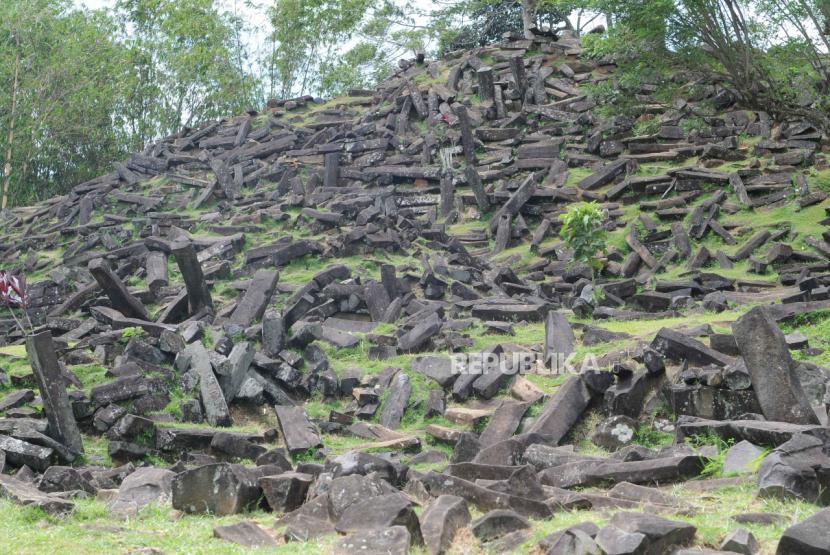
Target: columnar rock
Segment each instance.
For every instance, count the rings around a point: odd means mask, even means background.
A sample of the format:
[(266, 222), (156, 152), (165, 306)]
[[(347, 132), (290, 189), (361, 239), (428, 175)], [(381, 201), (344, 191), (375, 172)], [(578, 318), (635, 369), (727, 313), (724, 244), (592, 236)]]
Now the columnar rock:
[(285, 472), (274, 476), (266, 476), (259, 479), (259, 483), (272, 510), (278, 512), (290, 512), (300, 507), (305, 501), (308, 490), (314, 478), (308, 474), (296, 472)]
[(160, 288), (168, 285), (168, 270), (167, 257), (165, 253), (158, 251), (150, 251), (147, 255), (145, 262), (148, 286), (151, 292), (157, 294)]
[(380, 424), (392, 429), (396, 429), (400, 427), (401, 421), (406, 410), (412, 390), (412, 386), (409, 377), (404, 372), (399, 372), (394, 378), (381, 412), (380, 420)]
[(32, 367), (32, 371), (41, 394), (45, 414), (49, 422), (49, 434), (57, 441), (63, 445), (74, 455), (78, 455), (84, 452), (82, 438), (66, 390), (66, 385), (57, 358), (50, 331), (43, 331), (26, 337), (26, 349)]
[(90, 261), (88, 265), (89, 270), (104, 292), (110, 300), (112, 307), (120, 312), (125, 316), (146, 320), (150, 320), (149, 315), (143, 304), (134, 296), (129, 292), (124, 284), (112, 270), (107, 261), (101, 258), (97, 258)]
[(574, 426), (590, 403), (591, 399), (591, 394), (584, 382), (579, 376), (572, 376), (561, 385), (536, 419), (528, 431), (548, 437), (553, 444), (558, 443), (570, 430)]
[(232, 422), (228, 406), (221, 387), (213, 370), (209, 354), (201, 342), (195, 342), (187, 347), (182, 356), (189, 357), (189, 367), (199, 376), (199, 389), (205, 412), (205, 417), (212, 426), (230, 426)]
[(463, 498), (452, 495), (440, 495), (425, 509), (420, 518), (421, 531), (425, 545), (430, 555), (439, 555), (445, 553), (452, 543), (457, 531), (467, 526), (471, 522), (471, 517), (466, 502)]
[(219, 516), (231, 515), (256, 508), (262, 494), (254, 473), (242, 466), (225, 463), (216, 463), (202, 466), (186, 470), (176, 475), (172, 483), (172, 504), (175, 509), (191, 514), (211, 514)]
[(279, 273), (275, 270), (271, 270), (262, 268), (256, 271), (245, 293), (230, 318), (230, 321), (246, 327), (261, 319), (266, 308), (268, 302), (273, 294), (278, 281)]
[(545, 336), (544, 351), (545, 363), (549, 369), (555, 368), (559, 369), (562, 364), (574, 350), (574, 346), (575, 338), (571, 327), (565, 316), (556, 311), (549, 311), (545, 321)]
[(290, 454), (295, 455), (303, 453), (323, 445), (315, 425), (308, 420), (303, 407), (274, 406), (278, 421), (280, 434)]
[(174, 256), (185, 283), (190, 314), (194, 314), (204, 309), (213, 311), (213, 301), (193, 244), (189, 241), (178, 241), (172, 245), (171, 251)]
[(176, 474), (170, 470), (151, 467), (138, 468), (123, 480), (118, 491), (116, 498), (108, 505), (108, 509), (118, 516), (133, 516), (146, 506), (152, 503), (157, 503), (161, 504), (169, 501), (172, 494), (172, 483)]
[(740, 318), (732, 327), (734, 337), (746, 364), (756, 396), (767, 420), (804, 424), (819, 424), (818, 418), (808, 402), (795, 371), (795, 365), (783, 334), (775, 322), (762, 307), (755, 307)]

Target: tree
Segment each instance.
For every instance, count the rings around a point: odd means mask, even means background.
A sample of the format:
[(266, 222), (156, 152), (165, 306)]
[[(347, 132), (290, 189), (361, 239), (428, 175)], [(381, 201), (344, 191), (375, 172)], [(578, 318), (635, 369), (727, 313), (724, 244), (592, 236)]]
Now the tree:
[(104, 171), (111, 161), (124, 153), (121, 134), (114, 122), (119, 95), (118, 88), (123, 76), (123, 48), (113, 40), (115, 29), (113, 21), (103, 12), (85, 12), (73, 9), (67, 0), (17, 0), (0, 4), (0, 145), (4, 157), (2, 208), (54, 194)]
[(122, 23), (121, 40), (128, 49), (130, 73), (121, 114), (123, 124), (129, 134), (131, 148), (138, 151), (151, 141), (178, 131), (184, 126), (190, 126), (206, 120), (241, 112), (246, 107), (261, 103), (257, 79), (245, 62), (250, 55), (238, 37), (240, 20), (218, 9), (213, 0), (119, 0), (116, 11)]
[(592, 276), (602, 268), (602, 262), (599, 258), (600, 254), (606, 253), (607, 231), (604, 227), (605, 216), (600, 205), (595, 202), (584, 202), (571, 206), (566, 213), (560, 215), (561, 224), (560, 235), (566, 244), (573, 252), (573, 262), (585, 264), (591, 268)]

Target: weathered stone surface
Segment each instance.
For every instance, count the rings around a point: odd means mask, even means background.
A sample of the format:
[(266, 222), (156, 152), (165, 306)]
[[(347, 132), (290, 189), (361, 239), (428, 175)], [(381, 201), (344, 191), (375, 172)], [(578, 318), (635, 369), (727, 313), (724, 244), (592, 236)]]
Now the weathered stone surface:
[(530, 528), (530, 524), (525, 518), (510, 510), (505, 510), (493, 510), (472, 522), (470, 527), (472, 532), (479, 540), (484, 542), (493, 540), (514, 531)]
[(300, 507), (304, 502), (309, 488), (314, 479), (312, 475), (298, 472), (285, 472), (274, 476), (265, 476), (259, 479), (259, 483), (272, 510), (278, 512), (290, 512)]
[(744, 528), (740, 528), (729, 533), (720, 544), (719, 548), (724, 551), (738, 553), (744, 555), (754, 555), (760, 551), (760, 544), (751, 532)]
[(275, 406), (274, 409), (276, 413), (279, 425), (279, 431), (289, 453), (293, 455), (300, 454), (323, 445), (315, 425), (309, 421), (302, 407)]
[(4, 474), (0, 474), (0, 497), (4, 497), (10, 499), (15, 503), (22, 506), (29, 506), (41, 509), (49, 514), (56, 515), (62, 515), (71, 512), (75, 505), (71, 502), (57, 497), (53, 497), (40, 491), (30, 484)]
[(178, 241), (171, 246), (171, 251), (175, 258), (180, 271), (184, 279), (187, 292), (189, 314), (195, 314), (203, 310), (213, 311), (213, 303), (208, 285), (205, 279), (202, 267), (199, 261), (193, 244), (189, 241)]
[(588, 406), (591, 400), (591, 394), (584, 382), (579, 376), (572, 376), (561, 385), (531, 426), (528, 432), (535, 433), (548, 437), (552, 443), (556, 444), (567, 434)]
[(785, 530), (777, 546), (776, 555), (830, 555), (830, 536), (827, 532), (830, 528), (830, 509), (825, 509), (800, 522)]
[(189, 366), (199, 377), (199, 389), (203, 406), (205, 410), (205, 417), (212, 426), (231, 426), (232, 422), (229, 409), (218, 380), (214, 373), (209, 354), (202, 343), (197, 341), (188, 346), (182, 355), (189, 359)]
[(0, 435), (0, 451), (5, 451), (5, 462), (9, 465), (16, 467), (27, 466), (37, 471), (45, 471), (51, 464), (55, 453), (52, 448), (32, 444), (18, 439), (3, 435)]
[(400, 423), (407, 408), (412, 390), (412, 386), (409, 378), (404, 372), (399, 372), (393, 379), (387, 396), (382, 408), (380, 418), (380, 424), (391, 429), (396, 429), (400, 427)]
[(334, 550), (341, 553), (360, 553), (364, 555), (405, 555), (409, 553), (412, 540), (410, 533), (405, 526), (394, 526), (389, 528), (360, 530), (347, 535), (335, 543)]
[(761, 463), (758, 473), (759, 496), (776, 497), (784, 499), (800, 499), (823, 505), (830, 504), (830, 457), (825, 451), (824, 442), (818, 438), (804, 434), (800, 434), (774, 449)]
[(422, 540), (419, 520), (413, 509), (411, 502), (398, 492), (356, 501), (338, 520), (335, 527), (341, 534), (360, 530), (381, 529), (393, 526), (403, 526), (408, 530), (413, 543), (422, 544)]
[(279, 544), (267, 532), (254, 522), (250, 521), (246, 521), (235, 524), (223, 526), (214, 528), (214, 537), (220, 539), (233, 543), (247, 547), (255, 548), (270, 547), (275, 547)]
[(108, 505), (108, 509), (114, 514), (123, 517), (135, 516), (141, 509), (152, 503), (164, 504), (170, 501), (172, 494), (172, 483), (176, 474), (169, 470), (151, 467), (144, 467), (136, 470), (124, 479), (114, 500)]
[(119, 311), (125, 316), (144, 320), (150, 320), (147, 310), (141, 302), (129, 292), (124, 284), (112, 270), (106, 260), (98, 258), (89, 262), (88, 269), (98, 283), (102, 290), (106, 293), (109, 298), (113, 308)]
[(733, 333), (751, 378), (754, 390), (765, 416), (770, 420), (800, 424), (818, 424), (819, 422), (806, 397), (794, 370), (794, 362), (790, 354), (783, 334), (770, 316), (760, 306), (752, 309), (733, 324)]
[(172, 483), (172, 504), (175, 509), (191, 514), (212, 514), (220, 516), (237, 514), (255, 508), (263, 492), (257, 484), (256, 477), (251, 471), (242, 466), (225, 463), (210, 464), (187, 470), (176, 475)]
[(440, 495), (425, 509), (420, 518), (421, 531), (427, 551), (432, 555), (439, 555), (445, 553), (451, 545), (457, 531), (467, 526), (471, 522), (471, 517), (466, 502), (463, 498), (452, 495)]
[(690, 524), (670, 520), (646, 513), (618, 512), (610, 519), (610, 525), (614, 526), (623, 531), (633, 534), (641, 534), (645, 536), (647, 545), (646, 553), (656, 555), (670, 552), (670, 547), (687, 545), (693, 541), (696, 533), (696, 528)]
[(230, 318), (231, 322), (247, 327), (262, 318), (267, 304), (273, 294), (278, 280), (279, 274), (276, 270), (258, 269), (255, 273), (245, 293)]
[(83, 443), (67, 393), (65, 382), (56, 355), (50, 331), (45, 331), (28, 336), (26, 340), (26, 348), (35, 378), (43, 401), (44, 411), (49, 422), (49, 435), (64, 446), (72, 453), (78, 455), (84, 452)]
[(743, 440), (729, 448), (724, 458), (723, 473), (727, 475), (735, 473), (741, 474), (753, 472), (762, 455), (764, 454), (764, 450), (748, 441)]

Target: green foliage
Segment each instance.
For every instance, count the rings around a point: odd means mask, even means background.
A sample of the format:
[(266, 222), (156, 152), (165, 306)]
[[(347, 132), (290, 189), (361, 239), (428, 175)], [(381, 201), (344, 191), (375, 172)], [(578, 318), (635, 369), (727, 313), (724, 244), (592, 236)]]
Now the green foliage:
[(633, 441), (636, 444), (652, 449), (660, 449), (669, 446), (673, 443), (674, 436), (672, 434), (653, 429), (649, 424), (641, 424), (635, 434)]
[(140, 339), (145, 335), (145, 330), (140, 327), (135, 326), (133, 327), (128, 327), (123, 329), (121, 335), (121, 341), (125, 343), (133, 338)]
[(717, 450), (717, 454), (713, 457), (707, 459), (701, 473), (701, 477), (708, 478), (717, 478), (723, 476), (723, 471), (724, 463), (727, 452), (735, 443), (734, 439), (724, 439), (714, 434), (692, 436), (686, 439), (686, 443), (695, 449), (699, 449), (709, 446), (714, 446)]
[(595, 271), (601, 268), (601, 261), (596, 257), (600, 254), (605, 252), (607, 241), (607, 232), (603, 226), (605, 216), (600, 205), (594, 201), (572, 205), (565, 214), (559, 215), (562, 222), (560, 234), (567, 246), (574, 251), (574, 262), (587, 264)]

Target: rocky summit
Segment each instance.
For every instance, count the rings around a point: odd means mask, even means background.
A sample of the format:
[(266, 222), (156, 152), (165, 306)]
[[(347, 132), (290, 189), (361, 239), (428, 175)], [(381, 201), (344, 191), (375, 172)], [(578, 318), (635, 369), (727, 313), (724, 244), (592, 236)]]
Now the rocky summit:
[[(186, 534), (210, 553), (258, 548), (269, 552), (641, 554), (743, 553), (830, 554), (830, 430), (827, 426), (830, 374), (830, 184), (825, 137), (810, 120), (782, 120), (744, 107), (716, 75), (675, 75), (681, 100), (666, 101), (649, 82), (638, 85), (639, 117), (610, 116), (591, 90), (615, 83), (614, 63), (583, 58), (581, 42), (566, 32), (557, 38), (506, 36), (503, 42), (432, 61), (410, 60), (380, 86), (323, 102), (310, 97), (274, 100), (264, 109), (184, 129), (115, 164), (112, 172), (76, 186), (67, 195), (5, 212), (0, 223), (2, 267), (27, 281), (29, 329), (19, 329), (7, 310), (0, 323), (0, 519), (40, 520), (24, 541), (47, 551), (60, 533), (104, 552), (178, 553), (165, 539)], [(586, 205), (599, 211), (603, 245), (590, 260), (580, 258), (561, 218)]]

